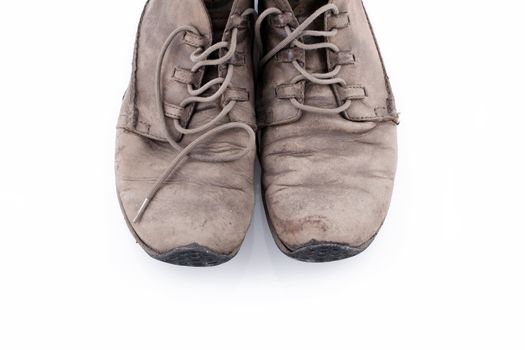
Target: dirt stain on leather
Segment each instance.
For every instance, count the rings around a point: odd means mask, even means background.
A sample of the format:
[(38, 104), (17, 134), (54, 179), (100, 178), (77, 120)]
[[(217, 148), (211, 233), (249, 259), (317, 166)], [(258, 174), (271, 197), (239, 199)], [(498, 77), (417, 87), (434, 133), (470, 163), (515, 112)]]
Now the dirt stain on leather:
[(316, 230), (320, 232), (327, 232), (329, 228), (327, 222), (327, 218), (323, 216), (310, 216), (296, 220), (283, 220), (282, 225), (283, 231), (293, 235), (303, 232), (305, 229), (310, 230)]

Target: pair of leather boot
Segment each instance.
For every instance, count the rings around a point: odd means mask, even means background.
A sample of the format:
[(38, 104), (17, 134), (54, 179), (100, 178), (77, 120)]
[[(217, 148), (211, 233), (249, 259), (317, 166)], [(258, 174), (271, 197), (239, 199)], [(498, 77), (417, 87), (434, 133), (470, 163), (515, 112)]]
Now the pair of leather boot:
[(251, 0), (148, 0), (140, 21), (135, 48), (131, 81), (124, 97), (117, 128), (116, 175), (119, 201), (129, 226), (137, 241), (152, 257), (169, 263), (192, 266), (214, 266), (230, 260), (239, 250), (251, 221), (254, 204), (254, 173), (257, 150), (262, 167), (263, 195), (269, 224), (278, 247), (290, 257), (309, 262), (333, 261), (356, 255), (366, 249), (378, 232), (386, 216), (393, 188), (397, 159), (396, 127), (398, 118), (389, 82), (362, 0), (260, 0), (258, 15)]

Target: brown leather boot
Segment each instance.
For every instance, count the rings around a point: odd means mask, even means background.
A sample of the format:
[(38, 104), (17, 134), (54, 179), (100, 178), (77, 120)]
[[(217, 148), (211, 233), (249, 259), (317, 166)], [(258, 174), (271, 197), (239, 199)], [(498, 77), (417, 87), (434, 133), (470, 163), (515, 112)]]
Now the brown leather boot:
[(262, 0), (256, 30), (261, 51), (261, 85), (258, 109), (259, 123), (262, 127), (261, 150), (264, 195), (268, 218), (276, 241), (283, 252), (291, 257), (308, 262), (320, 262), (338, 260), (358, 254), (368, 247), (380, 229), (387, 213), (393, 189), (397, 158), (396, 126), (398, 119), (391, 90), (371, 27), (361, 0)]
[(137, 241), (152, 257), (169, 263), (194, 266), (210, 266), (226, 262), (238, 252), (250, 223), (254, 202), (253, 184), (255, 153), (255, 126), (252, 48), (253, 0), (150, 0), (146, 5), (138, 30), (131, 82), (125, 95), (118, 123), (116, 155), (116, 177), (119, 200), (129, 226)]

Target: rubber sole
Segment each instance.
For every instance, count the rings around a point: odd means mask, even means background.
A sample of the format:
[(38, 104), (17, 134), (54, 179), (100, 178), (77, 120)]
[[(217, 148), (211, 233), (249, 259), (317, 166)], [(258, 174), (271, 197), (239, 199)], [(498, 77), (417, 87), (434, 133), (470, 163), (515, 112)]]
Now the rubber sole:
[(342, 260), (355, 256), (362, 252), (367, 248), (355, 248), (347, 245), (335, 243), (317, 243), (313, 242), (301, 248), (291, 251), (284, 252), (290, 257), (303, 262), (318, 263), (330, 262)]
[(163, 255), (149, 255), (158, 260), (171, 264), (190, 267), (211, 267), (220, 265), (227, 262), (233, 258), (233, 256), (219, 254), (205, 247), (193, 243), (192, 245), (175, 249)]
[(158, 253), (146, 244), (138, 235), (132, 226), (125, 212), (119, 195), (117, 190), (117, 195), (120, 207), (128, 227), (136, 241), (148, 255), (154, 259), (174, 265), (190, 267), (211, 267), (220, 265), (229, 261), (237, 255), (238, 251), (236, 251), (228, 255), (218, 253), (208, 248), (195, 243), (187, 246), (177, 248), (165, 253)]

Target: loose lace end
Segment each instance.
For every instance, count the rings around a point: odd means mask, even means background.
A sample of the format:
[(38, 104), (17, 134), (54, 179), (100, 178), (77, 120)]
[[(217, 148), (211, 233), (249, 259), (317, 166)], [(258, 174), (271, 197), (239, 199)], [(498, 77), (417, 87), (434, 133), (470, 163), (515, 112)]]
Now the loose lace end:
[(134, 225), (135, 224), (140, 221), (150, 202), (150, 198), (146, 198), (142, 204), (136, 216), (133, 220)]

